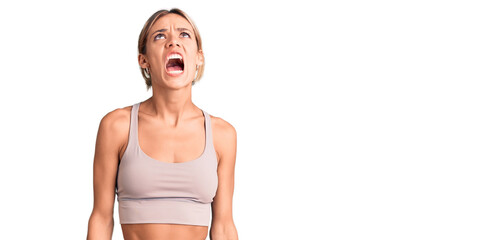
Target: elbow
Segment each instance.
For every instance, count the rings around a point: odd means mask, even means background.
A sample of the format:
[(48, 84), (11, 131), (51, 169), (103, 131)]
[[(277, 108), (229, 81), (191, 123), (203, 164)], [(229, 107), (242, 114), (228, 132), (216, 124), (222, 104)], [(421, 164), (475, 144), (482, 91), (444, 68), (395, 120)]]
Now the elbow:
[(210, 231), (210, 239), (213, 240), (238, 240), (238, 235), (237, 230), (234, 223), (231, 221), (232, 222), (220, 223), (212, 223)]
[(87, 240), (110, 240), (112, 237), (114, 222), (113, 216), (111, 217), (107, 217), (97, 214), (92, 213), (88, 223), (88, 227)]

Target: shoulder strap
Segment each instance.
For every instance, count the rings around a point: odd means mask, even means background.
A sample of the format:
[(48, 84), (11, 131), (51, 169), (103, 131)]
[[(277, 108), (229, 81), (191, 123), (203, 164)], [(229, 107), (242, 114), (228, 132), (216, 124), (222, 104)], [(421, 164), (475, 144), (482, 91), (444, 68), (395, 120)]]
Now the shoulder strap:
[(131, 116), (129, 134), (129, 143), (127, 143), (132, 145), (130, 146), (133, 146), (137, 144), (138, 134), (138, 116), (139, 104), (141, 103), (137, 103), (133, 105), (131, 111)]
[(205, 118), (205, 132), (207, 147), (213, 146), (213, 141), (211, 125), (211, 118), (209, 114), (206, 111), (202, 110)]

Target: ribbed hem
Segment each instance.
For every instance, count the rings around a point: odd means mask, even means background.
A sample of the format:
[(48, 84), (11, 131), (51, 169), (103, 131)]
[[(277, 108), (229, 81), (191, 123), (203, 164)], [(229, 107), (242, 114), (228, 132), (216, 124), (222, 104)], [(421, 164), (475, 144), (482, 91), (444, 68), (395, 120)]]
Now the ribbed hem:
[(200, 203), (188, 200), (158, 199), (150, 200), (119, 200), (119, 212), (120, 224), (154, 223), (165, 223), (178, 224), (193, 225), (208, 226), (209, 224), (211, 209), (210, 203)]

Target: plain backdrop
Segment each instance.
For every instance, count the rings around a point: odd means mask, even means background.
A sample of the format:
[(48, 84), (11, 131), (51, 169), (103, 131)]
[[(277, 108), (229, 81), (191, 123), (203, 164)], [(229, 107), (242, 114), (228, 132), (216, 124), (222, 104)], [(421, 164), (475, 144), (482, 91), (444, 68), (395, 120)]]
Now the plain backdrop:
[[(93, 159), (99, 121), (109, 112), (147, 99), (153, 92), (146, 90), (137, 61), (137, 40), (143, 24), (157, 10), (179, 7), (193, 18), (201, 33), (206, 60), (205, 75), (192, 89), (192, 100), (200, 108), (231, 123), (238, 133), (233, 214), (240, 239), (398, 239), (503, 239), (502, 149), (503, 9), (499, 1), (390, 1), (269, 1), (130, 1), (30, 1), (2, 2), (0, 8), (1, 149), (0, 186), (1, 239), (85, 239), (93, 202)], [(116, 203), (113, 239), (122, 239)]]

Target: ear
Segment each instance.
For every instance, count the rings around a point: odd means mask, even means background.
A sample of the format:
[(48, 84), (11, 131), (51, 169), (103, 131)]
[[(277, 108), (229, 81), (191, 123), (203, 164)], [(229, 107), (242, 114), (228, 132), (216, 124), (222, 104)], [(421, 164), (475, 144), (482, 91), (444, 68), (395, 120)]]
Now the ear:
[(204, 54), (202, 50), (199, 50), (197, 55), (197, 59), (196, 64), (198, 65), (202, 65), (204, 62)]
[(138, 57), (138, 61), (141, 68), (148, 68), (149, 66), (148, 60), (147, 59), (145, 55), (143, 54), (139, 54)]

